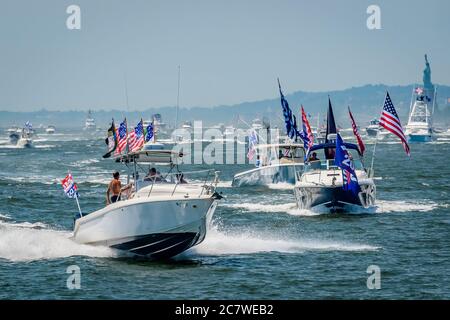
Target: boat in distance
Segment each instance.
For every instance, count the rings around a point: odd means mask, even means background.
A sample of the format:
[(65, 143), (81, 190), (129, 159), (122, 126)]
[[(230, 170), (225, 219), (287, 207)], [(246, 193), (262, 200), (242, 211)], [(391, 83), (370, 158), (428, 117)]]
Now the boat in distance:
[(232, 187), (253, 186), (261, 186), (279, 183), (288, 183), (294, 185), (296, 178), (295, 179), (296, 170), (302, 170), (304, 159), (304, 146), (296, 143), (275, 143), (273, 144), (260, 144), (255, 147), (256, 153), (256, 157), (255, 168), (234, 175), (232, 183)]

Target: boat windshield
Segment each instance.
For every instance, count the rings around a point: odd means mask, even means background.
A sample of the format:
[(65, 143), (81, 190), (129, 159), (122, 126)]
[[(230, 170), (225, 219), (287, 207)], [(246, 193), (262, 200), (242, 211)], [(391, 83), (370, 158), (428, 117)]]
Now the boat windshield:
[[(306, 164), (304, 170), (305, 172), (309, 171), (322, 170), (340, 170), (340, 168), (335, 165), (334, 159), (330, 159), (332, 160), (321, 160), (311, 161)], [(363, 162), (359, 159), (354, 159), (353, 162), (355, 170), (364, 170)]]

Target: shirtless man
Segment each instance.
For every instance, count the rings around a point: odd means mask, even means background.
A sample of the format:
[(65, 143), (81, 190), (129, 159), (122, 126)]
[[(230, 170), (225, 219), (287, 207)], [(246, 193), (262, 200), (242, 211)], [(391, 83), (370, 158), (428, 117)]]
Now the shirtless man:
[[(106, 198), (107, 205), (114, 203), (117, 201), (120, 201), (120, 196), (121, 192), (125, 190), (130, 188), (130, 186), (126, 186), (122, 188), (122, 186), (120, 180), (120, 175), (118, 171), (117, 171), (113, 173), (113, 179), (110, 183), (107, 190), (106, 195), (107, 193), (107, 200)], [(110, 193), (112, 193), (112, 195), (110, 198)]]

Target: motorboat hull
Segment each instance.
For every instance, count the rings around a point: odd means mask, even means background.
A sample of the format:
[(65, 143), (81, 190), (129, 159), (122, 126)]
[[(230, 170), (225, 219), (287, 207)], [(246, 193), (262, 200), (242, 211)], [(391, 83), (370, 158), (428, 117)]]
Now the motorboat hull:
[(330, 186), (315, 185), (307, 186), (296, 186), (294, 190), (298, 208), (301, 209), (311, 209), (323, 212), (337, 213), (341, 212), (350, 213), (359, 213), (364, 212), (370, 207), (375, 205), (376, 191), (375, 186), (372, 182), (368, 184), (360, 184), (361, 192), (356, 194), (351, 191), (347, 191), (342, 188), (342, 185)]
[(368, 128), (370, 127), (366, 128), (367, 135), (370, 137), (376, 137), (378, 133), (379, 129), (377, 128)]
[(20, 138), (20, 134), (13, 132), (14, 133), (10, 133), (9, 137), (10, 143), (16, 145), (18, 141)]
[(32, 148), (33, 146), (32, 141), (31, 139), (21, 138), (17, 141), (17, 146), (23, 148)]
[(408, 134), (408, 141), (411, 142), (429, 142), (433, 141), (433, 136), (430, 134), (424, 134), (426, 135), (418, 134)]
[(170, 258), (202, 242), (205, 237), (218, 201), (211, 197), (203, 198), (179, 199), (156, 201), (141, 198), (118, 202), (76, 220), (73, 239), (78, 243), (94, 245), (102, 245), (129, 252), (130, 254), (155, 259)]
[(235, 175), (232, 182), (232, 186), (235, 187), (249, 186), (268, 185), (278, 183), (282, 183), (295, 184), (296, 178), (296, 171), (301, 171), (303, 164), (278, 164), (280, 165), (275, 165), (260, 167), (247, 171)]

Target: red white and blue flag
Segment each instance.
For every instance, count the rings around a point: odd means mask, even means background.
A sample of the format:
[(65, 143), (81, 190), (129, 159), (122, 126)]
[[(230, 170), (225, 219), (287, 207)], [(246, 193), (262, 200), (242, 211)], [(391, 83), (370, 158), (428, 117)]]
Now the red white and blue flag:
[(353, 132), (357, 140), (358, 145), (361, 153), (363, 155), (365, 151), (365, 146), (360, 134), (357, 126), (351, 111), (349, 106), (348, 108), (349, 114), (351, 121)]
[(249, 136), (248, 141), (248, 151), (247, 156), (249, 160), (252, 160), (256, 152), (256, 146), (258, 143), (258, 136), (255, 130), (252, 130), (252, 131)]
[(134, 129), (130, 132), (128, 140), (129, 150), (129, 152), (134, 152), (139, 150), (144, 144), (144, 130), (142, 118), (141, 120)]
[(117, 130), (117, 136), (118, 144), (116, 150), (116, 154), (120, 154), (121, 153), (126, 149), (127, 143), (127, 124), (126, 119), (121, 123), (120, 123), (119, 127)]
[(74, 182), (72, 175), (70, 173), (61, 181), (64, 191), (69, 198), (79, 198), (77, 186)]
[(397, 113), (392, 102), (388, 92), (387, 92), (382, 113), (379, 124), (381, 126), (398, 137), (399, 137), (406, 152), (409, 157), (410, 155), (410, 149), (399, 118)]
[(302, 104), (301, 108), (302, 116), (303, 130), (305, 135), (307, 139), (307, 142), (304, 144), (306, 145), (308, 149), (313, 146), (314, 142), (314, 139), (312, 131)]

